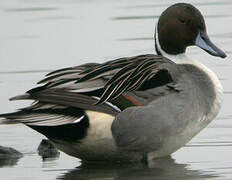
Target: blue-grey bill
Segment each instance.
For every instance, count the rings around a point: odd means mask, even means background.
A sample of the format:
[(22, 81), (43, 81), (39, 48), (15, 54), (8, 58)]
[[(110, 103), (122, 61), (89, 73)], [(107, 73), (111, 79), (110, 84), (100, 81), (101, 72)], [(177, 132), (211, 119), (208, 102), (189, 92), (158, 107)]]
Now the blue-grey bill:
[(195, 44), (197, 46), (204, 50), (210, 54), (214, 56), (219, 56), (217, 57), (225, 58), (226, 56), (226, 54), (220, 49), (213, 44), (210, 40), (206, 32), (199, 32), (196, 39)]

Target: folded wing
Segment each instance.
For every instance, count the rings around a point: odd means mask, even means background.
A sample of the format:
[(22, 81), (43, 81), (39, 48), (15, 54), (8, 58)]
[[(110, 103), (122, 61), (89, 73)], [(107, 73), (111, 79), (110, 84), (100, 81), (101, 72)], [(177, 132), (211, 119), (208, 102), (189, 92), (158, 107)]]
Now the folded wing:
[[(11, 100), (30, 99), (35, 100), (35, 104), (14, 113), (6, 114), (5, 117), (9, 119), (22, 122), (26, 124), (53, 126), (57, 124), (57, 126), (70, 123), (77, 122), (78, 119), (83, 117), (84, 113), (80, 112), (79, 110), (83, 111), (88, 110), (101, 112), (115, 116), (123, 110), (132, 106), (144, 105), (147, 103), (140, 102), (133, 95), (134, 92), (145, 92), (150, 89), (154, 89), (158, 87), (162, 87), (173, 82), (172, 71), (174, 64), (173, 62), (163, 57), (150, 54), (126, 58), (122, 58), (101, 64), (94, 63), (90, 63), (79, 66), (61, 69), (49, 73), (45, 79), (41, 80), (38, 84), (45, 84), (30, 90), (25, 94), (11, 98)], [(53, 107), (46, 110), (41, 107), (47, 107), (49, 106)], [(77, 109), (78, 114), (72, 113)]]

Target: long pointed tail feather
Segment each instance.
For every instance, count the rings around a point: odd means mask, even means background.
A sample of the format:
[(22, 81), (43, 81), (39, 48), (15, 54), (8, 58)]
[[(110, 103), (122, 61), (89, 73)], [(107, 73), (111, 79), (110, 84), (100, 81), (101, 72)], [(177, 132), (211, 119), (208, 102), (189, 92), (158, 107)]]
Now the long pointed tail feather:
[(14, 114), (15, 113), (7, 113), (5, 114), (0, 114), (0, 125), (15, 124), (19, 124), (20, 122), (10, 119), (6, 118), (8, 117)]
[(29, 99), (30, 98), (30, 94), (25, 93), (25, 94), (15, 96), (10, 98), (9, 100), (12, 101), (16, 100)]

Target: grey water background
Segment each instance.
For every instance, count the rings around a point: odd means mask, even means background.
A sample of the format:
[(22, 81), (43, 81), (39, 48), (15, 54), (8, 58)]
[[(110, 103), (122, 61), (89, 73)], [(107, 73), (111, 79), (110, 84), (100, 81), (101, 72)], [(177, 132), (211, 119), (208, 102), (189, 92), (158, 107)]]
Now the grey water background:
[[(124, 56), (130, 56), (154, 52), (153, 33), (158, 17), (163, 10), (177, 1), (169, 0), (68, 0), (0, 0), (0, 7), (0, 113), (9, 112), (29, 104), (31, 102), (9, 102), (7, 98), (20, 94), (33, 87), (47, 72), (60, 68), (72, 66), (88, 62), (102, 62)], [(185, 146), (168, 158), (156, 160), (146, 166), (141, 164), (82, 164), (80, 160), (69, 156), (63, 153), (58, 157), (43, 160), (37, 153), (37, 148), (43, 136), (23, 125), (0, 125), (0, 145), (12, 147), (22, 152), (24, 156), (18, 159), (0, 161), (0, 179), (21, 180), (28, 180), (79, 179), (83, 180), (88, 179), (168, 179), (232, 179), (232, 89), (232, 63), (231, 59), (232, 45), (232, 0), (189, 0), (188, 2), (193, 4), (200, 9), (205, 18), (211, 40), (227, 53), (227, 59), (221, 59), (210, 56), (198, 48), (192, 47), (188, 49), (188, 55), (201, 61), (217, 73), (224, 87), (224, 102), (219, 115), (212, 123)]]

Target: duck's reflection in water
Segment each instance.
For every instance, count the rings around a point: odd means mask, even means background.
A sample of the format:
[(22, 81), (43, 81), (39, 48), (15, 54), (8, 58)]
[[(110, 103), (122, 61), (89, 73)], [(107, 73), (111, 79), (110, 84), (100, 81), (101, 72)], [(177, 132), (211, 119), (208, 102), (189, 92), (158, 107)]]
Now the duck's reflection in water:
[(167, 179), (190, 180), (208, 179), (218, 177), (212, 172), (208, 172), (196, 170), (191, 170), (188, 168), (189, 164), (180, 164), (176, 163), (174, 159), (170, 158), (163, 158), (165, 159), (160, 159), (152, 161), (145, 165), (141, 163), (133, 164), (117, 164), (95, 163), (84, 163), (80, 166), (63, 175), (58, 177), (57, 179), (70, 180), (93, 180), (97, 179), (97, 180), (101, 179), (120, 180), (125, 179), (142, 180)]

